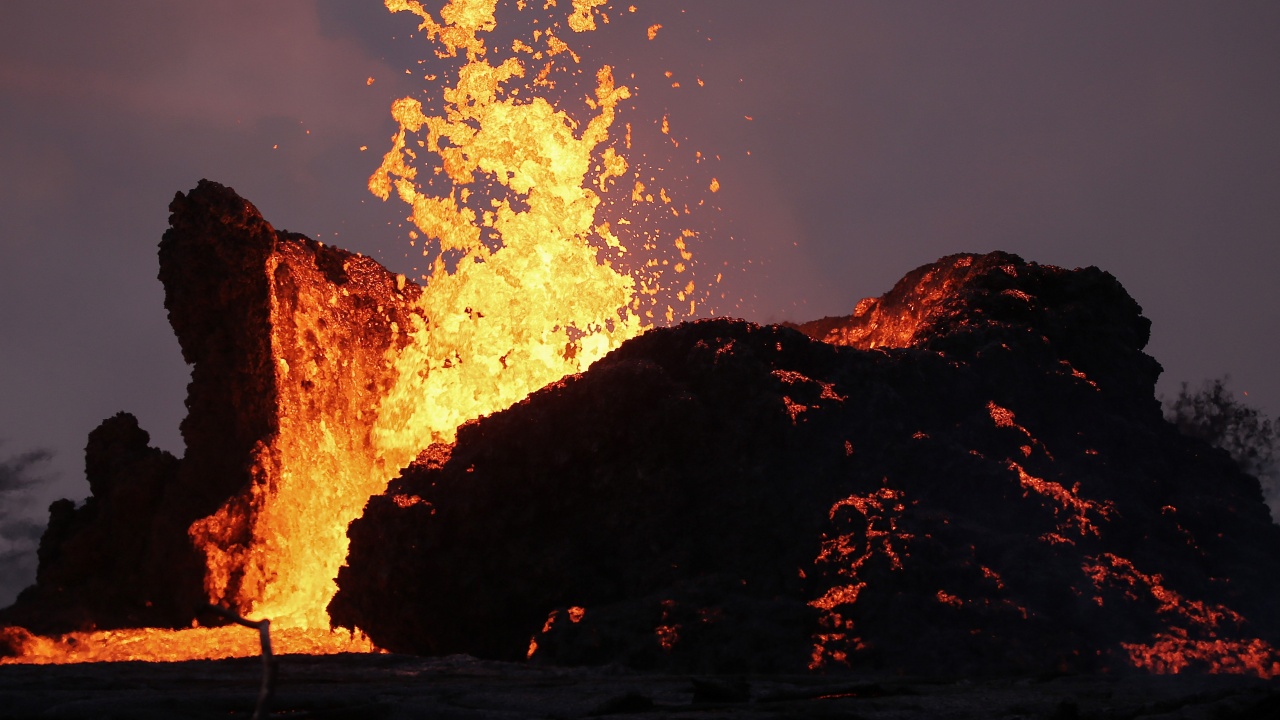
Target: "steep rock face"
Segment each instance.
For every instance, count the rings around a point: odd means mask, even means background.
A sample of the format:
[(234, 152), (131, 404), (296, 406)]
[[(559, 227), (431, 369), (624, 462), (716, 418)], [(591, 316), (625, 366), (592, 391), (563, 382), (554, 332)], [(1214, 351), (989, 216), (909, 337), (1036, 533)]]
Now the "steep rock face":
[[(192, 373), (181, 430), (187, 449), (181, 461), (146, 446), (147, 436), (128, 415), (106, 420), (90, 437), (85, 462), (92, 495), (78, 510), (70, 500), (55, 502), (41, 548), (37, 583), (0, 615), (0, 620), (47, 633), (88, 627), (187, 626), (207, 600), (223, 602), (247, 613), (251, 599), (262, 599), (269, 581), (283, 594), (297, 589), (289, 572), (316, 559), (294, 556), (292, 566), (279, 560), (281, 543), (292, 537), (307, 537), (306, 548), (340, 544), (343, 539), (332, 518), (344, 509), (311, 501), (343, 494), (352, 483), (368, 486), (361, 498), (381, 488), (391, 474), (371, 446), (369, 409), (395, 379), (386, 357), (407, 342), (403, 334), (420, 288), (370, 259), (273, 228), (251, 204), (226, 187), (203, 179), (193, 191), (177, 194), (170, 206), (170, 227), (160, 243), (160, 276), (171, 323)], [(269, 509), (267, 495), (285, 497), (286, 504)], [(308, 522), (332, 529), (320, 538)]]
[(433, 447), (369, 504), (350, 529), (351, 551), (329, 612), (337, 624), (360, 627), (391, 650), (724, 671), (854, 667), (950, 674), (1134, 668), (1173, 670), (1190, 667), (1275, 674), (1279, 628), (1269, 605), (1280, 586), (1270, 569), (1280, 557), (1280, 528), (1271, 523), (1256, 480), (1240, 472), (1224, 454), (1180, 436), (1162, 418), (1152, 392), (1159, 366), (1142, 352), (1149, 325), (1115, 278), (1095, 269), (1067, 271), (998, 254), (953, 256), (915, 271), (883, 298), (862, 303), (852, 318), (820, 320), (801, 329), (847, 347), (817, 341), (790, 329), (717, 319), (648, 332), (583, 372), (546, 388), (514, 407), (463, 427), (453, 448)]
[(190, 531), (209, 568), (204, 582), (209, 596), (248, 612), (251, 601), (299, 593), (300, 574), (322, 559), (281, 550), (291, 537), (307, 537), (318, 549), (342, 540), (315, 534), (345, 508), (321, 505), (323, 499), (374, 493), (397, 468), (384, 467), (370, 436), (375, 406), (397, 375), (386, 357), (408, 342), (401, 329), (408, 327), (421, 288), (367, 258), (290, 233), (274, 231), (253, 206), (222, 185), (203, 180), (194, 191), (173, 201), (171, 227), (160, 244), (161, 275), (170, 319), (192, 373), (182, 431), (187, 448), (179, 478), (195, 524)]

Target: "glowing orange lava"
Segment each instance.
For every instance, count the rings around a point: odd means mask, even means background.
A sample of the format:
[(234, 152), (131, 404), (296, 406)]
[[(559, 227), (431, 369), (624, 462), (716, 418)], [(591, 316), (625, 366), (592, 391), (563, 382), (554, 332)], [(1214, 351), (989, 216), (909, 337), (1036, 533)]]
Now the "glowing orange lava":
[(854, 623), (839, 611), (849, 611), (867, 585), (860, 578), (866, 565), (873, 562), (883, 563), (891, 571), (902, 571), (905, 546), (915, 537), (898, 529), (898, 519), (907, 507), (903, 492), (886, 487), (866, 495), (853, 495), (837, 501), (829, 510), (829, 518), (850, 532), (824, 537), (816, 563), (834, 569), (835, 575), (845, 580), (844, 584), (834, 585), (821, 596), (809, 602), (810, 606), (820, 610), (819, 623), (821, 631), (813, 635), (813, 646), (809, 668), (817, 669), (833, 664), (845, 664), (848, 660), (848, 651), (862, 648), (863, 640), (855, 634)]
[[(258, 633), (239, 626), (193, 628), (184, 630), (136, 629), (71, 633), (54, 638), (28, 634), (16, 628), (4, 629), (22, 650), (20, 658), (5, 658), (0, 663), (55, 664), (110, 661), (114, 662), (133, 661), (170, 662), (194, 659), (218, 659), (256, 656), (262, 652)], [(303, 629), (280, 629), (271, 631), (273, 652), (277, 654), (332, 654), (346, 652), (372, 653), (376, 649), (367, 638), (340, 630), (332, 632)]]
[[(602, 195), (628, 170), (628, 162), (607, 143), (619, 102), (631, 97), (628, 87), (617, 85), (609, 65), (596, 70), (594, 94), (584, 102), (592, 115), (582, 124), (535, 92), (545, 84), (557, 57), (578, 59), (555, 27), (535, 32), (531, 42), (516, 42), (514, 56), (495, 63), (482, 35), (496, 28), (495, 0), (453, 0), (436, 17), (417, 1), (387, 0), (388, 9), (416, 14), (421, 32), (439, 44), (438, 57), (463, 59), (454, 84), (443, 89), (443, 111), (434, 115), (413, 97), (395, 101), (391, 113), (400, 126), (380, 167), (369, 180), (369, 190), (384, 200), (394, 194), (411, 209), (410, 221), (438, 252), (407, 326), (395, 328), (403, 338), (379, 360), (394, 371), (394, 383), (357, 413), (371, 445), (363, 458), (335, 439), (341, 428), (280, 433), (277, 481), (254, 517), (253, 567), (269, 574), (259, 582), (241, 584), (239, 596), (227, 597), (223, 554), (216, 544), (208, 543), (211, 597), (286, 627), (323, 628), (329, 624), (325, 608), (336, 590), (333, 579), (347, 552), (346, 526), (397, 471), (431, 443), (451, 443), (460, 424), (510, 406), (541, 386), (585, 368), (642, 329), (632, 311), (635, 281), (612, 266), (607, 255), (626, 252), (606, 223), (596, 223)], [(567, 24), (574, 33), (594, 30), (598, 2), (576, 0)], [(346, 477), (337, 491), (317, 494), (316, 478)], [(526, 63), (532, 59), (548, 63), (535, 76)]]
[[(398, 471), (432, 443), (450, 444), (460, 424), (508, 407), (544, 385), (580, 371), (642, 330), (640, 297), (655, 305), (661, 271), (653, 262), (635, 276), (614, 266), (627, 252), (614, 224), (598, 218), (604, 196), (632, 169), (617, 143), (610, 143), (619, 104), (632, 94), (607, 65), (594, 69), (594, 85), (581, 113), (557, 107), (539, 93), (555, 88), (557, 65), (582, 62), (566, 39), (610, 21), (599, 0), (573, 0), (571, 11), (512, 45), (511, 57), (497, 63), (484, 37), (496, 28), (496, 0), (450, 0), (435, 15), (416, 0), (385, 0), (389, 11), (412, 13), (443, 64), (451, 58), (457, 65), (437, 113), (411, 97), (397, 100), (390, 111), (400, 128), (367, 186), (384, 201), (393, 194), (411, 210), (412, 236), (435, 254), (422, 291), (401, 275), (390, 293), (407, 306), (408, 323), (396, 323), (381, 304), (374, 310), (323, 284), (283, 293), (274, 288), (270, 303), (280, 432), (256, 450), (249, 496), (232, 498), (218, 512), (193, 524), (189, 535), (206, 556), (208, 598), (249, 617), (270, 618), (282, 652), (370, 651), (367, 638), (330, 632), (326, 606), (337, 590), (334, 579), (348, 552), (347, 526)], [(147, 629), (24, 639), (24, 662), (202, 658), (257, 654), (256, 638), (239, 628), (164, 631)], [(351, 340), (346, 324), (388, 323), (394, 340), (377, 356)], [(676, 274), (688, 269), (690, 230), (676, 237)], [(310, 347), (312, 358), (288, 363), (283, 348)], [(248, 516), (252, 540), (247, 543), (235, 533), (236, 519)], [(675, 294), (694, 313), (693, 282)], [(666, 320), (685, 314), (667, 306)], [(625, 201), (631, 183), (617, 194)]]

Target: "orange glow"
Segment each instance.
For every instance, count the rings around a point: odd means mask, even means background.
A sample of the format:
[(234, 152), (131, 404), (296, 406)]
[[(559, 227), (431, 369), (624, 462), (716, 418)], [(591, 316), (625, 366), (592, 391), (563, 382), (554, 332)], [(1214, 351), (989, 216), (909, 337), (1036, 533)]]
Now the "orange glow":
[(865, 583), (860, 582), (846, 585), (832, 587), (821, 597), (807, 603), (812, 607), (829, 611), (841, 605), (850, 605), (855, 603), (861, 591), (866, 587)]
[(954, 607), (964, 607), (964, 601), (958, 597), (950, 594), (942, 590), (938, 590), (935, 596), (938, 602), (942, 604)]
[[(774, 370), (771, 374), (786, 386), (795, 388), (799, 393), (812, 394), (814, 387), (819, 389), (818, 400), (834, 400), (841, 403), (848, 398), (835, 393), (834, 384), (821, 382), (808, 377), (799, 372), (787, 370)], [(821, 408), (821, 404), (808, 405), (796, 401), (788, 395), (783, 395), (782, 399), (785, 409), (791, 420), (793, 425), (797, 424), (799, 416), (808, 410)], [(682, 251), (684, 246), (680, 244)]]
[(980, 570), (984, 578), (985, 578), (995, 583), (997, 589), (1003, 590), (1005, 587), (1004, 583), (999, 574), (990, 568), (985, 566), (980, 566)]
[(989, 402), (987, 407), (990, 414), (997, 427), (1006, 428), (1012, 428), (1016, 426), (1014, 420), (1016, 415), (1007, 409), (1000, 406), (993, 402)]
[(783, 402), (787, 412), (791, 419), (792, 424), (795, 425), (799, 416), (810, 408), (808, 406), (794, 402), (789, 396), (783, 396)]
[[(583, 128), (543, 98), (512, 91), (510, 86), (528, 75), (516, 57), (494, 65), (481, 35), (496, 28), (495, 0), (454, 0), (441, 9), (438, 18), (413, 0), (387, 0), (388, 9), (417, 14), (422, 32), (438, 43), (441, 58), (465, 57), (454, 86), (443, 89), (444, 113), (432, 115), (414, 98), (397, 100), (391, 110), (399, 128), (379, 168), (369, 180), (369, 190), (384, 200), (394, 194), (411, 209), (413, 226), (441, 251), (394, 347), (371, 362), (393, 369), (394, 382), (377, 397), (352, 396), (342, 415), (365, 440), (363, 448), (343, 439), (347, 430), (337, 417), (310, 424), (291, 420), (296, 432), (282, 431), (269, 466), (271, 481), (255, 486), (254, 543), (242, 556), (229, 555), (218, 535), (237, 508), (230, 505), (191, 530), (209, 558), (209, 596), (285, 627), (319, 628), (329, 625), (325, 608), (337, 589), (333, 579), (347, 552), (346, 525), (360, 513), (365, 501), (423, 448), (435, 443), (450, 444), (460, 424), (510, 406), (537, 388), (582, 369), (641, 330), (628, 308), (634, 291), (631, 278), (598, 259), (601, 249), (622, 251), (618, 239), (594, 222), (602, 190), (627, 171), (628, 162), (603, 144), (613, 125), (617, 104), (629, 97), (629, 89), (615, 84), (611, 67), (598, 69), (591, 116)], [(568, 23), (575, 32), (594, 29), (597, 0), (576, 0)], [(245, 566), (262, 574), (248, 574), (237, 595), (227, 597), (231, 573)], [(552, 55), (562, 53), (563, 40), (542, 32)], [(326, 348), (335, 345), (320, 323), (310, 329)], [(435, 176), (421, 171), (427, 153), (439, 159)], [(432, 192), (434, 182), (449, 184), (448, 192)], [(489, 198), (488, 207), (475, 207), (474, 199)], [(326, 478), (319, 493), (314, 478)], [(602, 169), (589, 181), (593, 164)]]
[[(619, 105), (631, 96), (608, 65), (594, 69), (593, 89), (581, 108), (559, 109), (537, 93), (554, 86), (550, 77), (555, 62), (581, 63), (555, 23), (514, 44), (518, 55), (496, 63), (482, 36), (496, 29), (496, 0), (450, 0), (435, 15), (416, 0), (384, 0), (389, 11), (413, 13), (438, 58), (458, 65), (450, 85), (429, 94), (442, 99), (442, 110), (432, 113), (414, 98), (401, 98), (390, 109), (399, 127), (367, 187), (378, 198), (396, 197), (410, 209), (411, 238), (436, 252), (423, 289), (400, 275), (387, 295), (405, 311), (391, 326), (391, 347), (376, 352), (352, 341), (351, 327), (391, 319), (389, 307), (363, 307), (359, 287), (299, 283), (297, 302), (286, 307), (272, 289), (272, 342), (277, 359), (279, 434), (255, 451), (252, 488), (191, 527), (188, 534), (207, 559), (205, 585), (210, 601), (231, 607), (241, 615), (269, 618), (285, 652), (370, 651), (367, 640), (330, 635), (326, 606), (336, 592), (335, 576), (348, 551), (346, 529), (368, 500), (425, 447), (450, 445), (460, 424), (508, 407), (539, 388), (583, 369), (642, 330), (639, 295), (658, 296), (664, 269), (642, 268), (640, 282), (614, 265), (629, 251), (615, 232), (628, 220), (598, 220), (606, 195), (633, 169), (611, 138)], [(257, 653), (252, 636), (240, 648), (237, 629), (180, 631), (144, 630), (30, 642), (32, 662), (54, 657), (181, 659)], [(609, 21), (601, 0), (574, 0), (565, 21), (575, 34)], [(688, 230), (677, 239), (680, 274), (691, 260)], [(315, 360), (285, 361), (282, 347), (311, 350)], [(131, 655), (82, 648), (126, 644)], [(235, 531), (247, 516), (251, 538), (247, 544)], [(363, 257), (342, 270), (360, 277)], [(548, 62), (528, 68), (518, 53)], [(422, 502), (415, 496), (397, 496), (402, 507)], [(609, 202), (626, 201), (628, 186)], [(679, 299), (694, 291), (690, 281)]]
[(1157, 604), (1157, 615), (1169, 615), (1194, 627), (1204, 630), (1210, 630), (1224, 623), (1239, 624), (1245, 620), (1239, 614), (1221, 605), (1211, 607), (1202, 602), (1188, 600), (1163, 585), (1162, 575), (1148, 575), (1139, 571), (1131, 561), (1108, 552), (1103, 555), (1086, 564), (1083, 569), (1097, 589), (1106, 586), (1123, 588), (1128, 599), (1154, 599)]
[(679, 640), (680, 625), (659, 625), (655, 630), (655, 635), (658, 637), (660, 644), (664, 651), (671, 651)]
[[(137, 629), (71, 633), (54, 638), (32, 635), (16, 628), (5, 629), (0, 632), (19, 634), (20, 658), (0, 658), (0, 664), (57, 664), (112, 661), (144, 661), (161, 662), (258, 656), (262, 652), (258, 633), (239, 626), (227, 626), (215, 628), (195, 628), (183, 630)], [(345, 630), (301, 629), (271, 630), (272, 649), (275, 654), (308, 654), (317, 655), (353, 652), (369, 653), (376, 650), (370, 641), (361, 634), (353, 635)]]
[[(1142, 573), (1130, 560), (1105, 552), (1099, 557), (1089, 559), (1082, 568), (1099, 593), (1109, 589), (1121, 591), (1128, 601), (1154, 603), (1157, 617), (1166, 622), (1166, 629), (1156, 632), (1148, 642), (1122, 643), (1131, 664), (1137, 668), (1160, 674), (1174, 674), (1193, 668), (1215, 673), (1248, 674), (1269, 678), (1280, 676), (1280, 651), (1259, 638), (1230, 640), (1219, 637), (1221, 630), (1244, 625), (1244, 618), (1229, 608), (1188, 599), (1165, 586), (1162, 575)], [(1104, 599), (1099, 595), (1094, 598), (1100, 606)]]
[[(596, 8), (605, 4), (606, 0), (571, 0), (575, 10), (570, 16), (568, 21), (571, 29), (578, 33), (596, 29), (595, 16)], [(602, 14), (603, 22), (608, 22), (607, 16)]]
[(1233, 641), (1218, 639), (1194, 640), (1187, 638), (1184, 632), (1175, 631), (1167, 634), (1158, 634), (1147, 644), (1122, 644), (1133, 666), (1156, 674), (1177, 674), (1190, 668), (1200, 668), (1212, 673), (1254, 675), (1266, 679), (1280, 677), (1280, 655), (1274, 647), (1262, 640)]
[(815, 564), (828, 567), (835, 576), (845, 579), (844, 583), (832, 586), (820, 597), (810, 601), (808, 605), (822, 611), (818, 621), (823, 630), (811, 637), (814, 644), (809, 669), (819, 669), (832, 663), (843, 664), (847, 662), (847, 652), (862, 648), (862, 640), (853, 634), (854, 624), (838, 612), (855, 604), (867, 584), (858, 578), (863, 568), (870, 562), (887, 562), (890, 571), (901, 571), (906, 543), (915, 538), (912, 534), (901, 532), (898, 528), (898, 518), (905, 510), (904, 493), (887, 487), (867, 495), (852, 495), (836, 502), (829, 511), (829, 518), (840, 527), (847, 527), (850, 532), (824, 538)]
[(1007, 466), (1010, 470), (1017, 473), (1021, 485), (1026, 493), (1035, 493), (1052, 501), (1060, 507), (1054, 509), (1055, 515), (1065, 515), (1065, 522), (1059, 525), (1059, 530), (1075, 529), (1081, 535), (1090, 534), (1096, 536), (1100, 534), (1096, 522), (1108, 518), (1115, 511), (1111, 502), (1101, 503), (1081, 498), (1078, 493), (1078, 486), (1068, 489), (1058, 483), (1042, 479), (1028, 474), (1023, 467), (1010, 459)]

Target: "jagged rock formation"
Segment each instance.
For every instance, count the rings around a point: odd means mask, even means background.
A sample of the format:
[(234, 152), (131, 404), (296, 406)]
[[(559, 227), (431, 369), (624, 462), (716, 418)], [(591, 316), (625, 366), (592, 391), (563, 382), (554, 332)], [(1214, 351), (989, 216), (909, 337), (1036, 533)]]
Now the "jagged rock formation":
[[(618, 349), (583, 374), (567, 377), (509, 409), (460, 428), (455, 445), (428, 447), (350, 528), (351, 552), (329, 609), (335, 623), (362, 628), (388, 650), (718, 671), (868, 668), (897, 672), (956, 674), (1135, 668), (1164, 671), (1198, 668), (1279, 675), (1280, 620), (1270, 608), (1279, 591), (1280, 527), (1271, 523), (1256, 480), (1240, 472), (1224, 453), (1181, 436), (1163, 420), (1153, 392), (1160, 366), (1142, 352), (1150, 325), (1116, 279), (1094, 268), (1066, 271), (997, 253), (953, 256), (911, 272), (884, 297), (862, 301), (852, 315), (786, 328), (719, 319), (651, 331)], [(411, 326), (421, 325), (420, 288), (363, 257), (274, 229), (229, 188), (204, 181), (175, 200), (160, 254), (167, 309), (192, 373), (181, 461), (153, 448), (133, 417), (119, 414), (91, 433), (85, 464), (93, 495), (82, 507), (56, 502), (41, 546), (38, 581), (0, 619), (37, 631), (189, 624), (207, 599), (286, 613), (326, 596), (326, 583), (300, 588), (341, 544), (341, 523), (394, 472), (372, 436)]]
[(1280, 585), (1272, 569), (1280, 555), (1280, 528), (1271, 523), (1256, 480), (1240, 472), (1224, 453), (1182, 437), (1163, 420), (1153, 392), (1159, 366), (1143, 352), (1149, 323), (1114, 278), (1096, 269), (1068, 271), (995, 254), (953, 256), (917, 270), (881, 299), (862, 302), (853, 316), (800, 326), (822, 343), (792, 329), (718, 319), (652, 331), (627, 343), (584, 373), (547, 387), (513, 408), (462, 427), (453, 448), (434, 446), (370, 503), (350, 529), (351, 551), (330, 611), (335, 623), (363, 628), (380, 645), (395, 651), (592, 663), (723, 671), (853, 667), (947, 675), (1124, 668), (1237, 670), (1268, 675), (1280, 672), (1273, 647), (1280, 633), (1271, 605)]
[[(380, 486), (395, 470), (384, 468), (369, 442), (371, 418), (361, 416), (395, 378), (383, 355), (406, 341), (396, 328), (405, 326), (420, 288), (370, 259), (271, 227), (251, 204), (223, 186), (203, 179), (193, 191), (177, 194), (170, 207), (170, 227), (160, 243), (160, 269), (170, 320), (192, 374), (182, 432), (187, 449), (181, 461), (147, 446), (147, 435), (128, 414), (109, 419), (90, 435), (85, 465), (92, 495), (80, 509), (67, 499), (54, 504), (40, 550), (38, 579), (0, 619), (39, 632), (143, 626), (184, 627), (210, 598), (244, 610), (245, 598), (260, 597), (265, 578), (282, 568), (263, 568), (264, 545), (255, 535), (265, 490), (288, 486), (296, 496), (322, 497), (315, 487), (375, 476)], [(296, 480), (283, 480), (284, 465), (298, 466), (299, 456), (322, 447), (335, 457), (350, 458), (342, 467), (294, 467)], [(317, 517), (313, 507), (296, 508), (298, 518)]]
[[(921, 347), (943, 353), (970, 355), (983, 351), (984, 343), (1017, 341), (1036, 363), (1019, 362), (1010, 369), (1024, 368), (1038, 374), (1052, 353), (1060, 367), (1050, 368), (1051, 373), (1068, 372), (1108, 386), (1107, 397), (1136, 406), (1156, 407), (1153, 389), (1161, 369), (1156, 360), (1140, 352), (1149, 339), (1150, 321), (1141, 315), (1141, 309), (1113, 276), (1094, 267), (1069, 271), (1027, 262), (1009, 253), (995, 252), (983, 255), (957, 254), (911, 271), (882, 297), (862, 299), (848, 317), (831, 317), (793, 326), (818, 341), (860, 349)], [(985, 352), (990, 360), (992, 347)]]
[[(336, 502), (322, 508), (312, 502), (352, 494), (349, 486), (366, 486), (364, 496), (381, 488), (396, 467), (385, 467), (370, 438), (376, 405), (397, 376), (386, 357), (409, 341), (404, 334), (421, 288), (369, 258), (272, 228), (253, 206), (230, 189), (206, 180), (171, 205), (171, 227), (160, 244), (160, 278), (166, 288), (166, 307), (186, 361), (193, 366), (182, 433), (186, 447), (179, 478), (194, 513), (191, 533), (208, 566), (204, 584), (210, 596), (245, 612), (251, 600), (262, 600), (272, 579), (281, 593), (295, 588), (297, 567), (285, 567), (278, 545), (290, 536), (304, 536), (319, 546), (315, 525), (329, 524), (344, 511)], [(267, 505), (281, 499), (270, 528), (260, 528)], [(319, 560), (294, 558), (303, 564)]]
[(89, 433), (85, 464), (91, 495), (79, 509), (71, 500), (61, 499), (50, 506), (50, 521), (39, 545), (37, 583), (23, 591), (13, 606), (3, 611), (0, 621), (43, 632), (90, 626), (106, 628), (180, 624), (191, 615), (176, 587), (199, 588), (199, 573), (192, 574), (197, 557), (182, 558), (176, 550), (185, 540), (185, 532), (173, 535), (169, 527), (154, 522), (166, 495), (176, 482), (178, 460), (168, 453), (148, 446), (149, 437), (131, 414), (119, 413)]

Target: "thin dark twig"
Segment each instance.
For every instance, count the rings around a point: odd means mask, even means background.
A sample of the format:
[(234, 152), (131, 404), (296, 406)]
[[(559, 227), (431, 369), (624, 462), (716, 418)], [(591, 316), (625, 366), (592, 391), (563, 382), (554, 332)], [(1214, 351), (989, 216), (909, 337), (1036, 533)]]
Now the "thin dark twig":
[(270, 620), (251, 621), (224, 607), (212, 605), (206, 607), (214, 613), (243, 626), (259, 630), (263, 664), (263, 677), (260, 692), (253, 716), (253, 720), (266, 720), (270, 713), (269, 707), (274, 694), (277, 665), (272, 652), (269, 627)]

